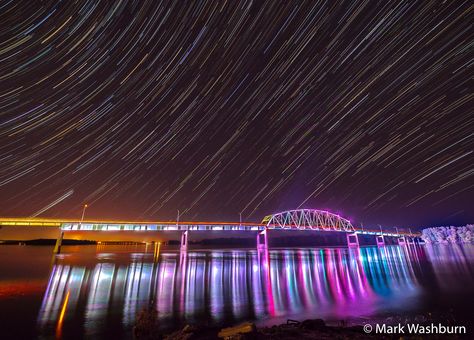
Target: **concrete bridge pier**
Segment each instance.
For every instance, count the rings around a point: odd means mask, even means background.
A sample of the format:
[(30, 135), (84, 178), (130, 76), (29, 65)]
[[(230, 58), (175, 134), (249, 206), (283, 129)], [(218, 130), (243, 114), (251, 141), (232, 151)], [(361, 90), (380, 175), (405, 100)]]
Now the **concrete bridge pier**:
[(385, 246), (385, 239), (383, 235), (377, 235), (376, 238), (376, 242), (377, 246)]
[(359, 247), (359, 243), (358, 234), (356, 233), (352, 233), (350, 234), (346, 234), (347, 239), (347, 243), (349, 247)]
[(56, 243), (53, 252), (55, 254), (60, 254), (64, 233), (61, 229), (60, 232), (60, 233), (56, 241)]
[(257, 250), (267, 250), (268, 248), (268, 230), (266, 227), (265, 229), (257, 234)]
[(188, 231), (185, 231), (181, 236), (181, 243), (180, 250), (183, 251), (187, 251), (188, 247)]

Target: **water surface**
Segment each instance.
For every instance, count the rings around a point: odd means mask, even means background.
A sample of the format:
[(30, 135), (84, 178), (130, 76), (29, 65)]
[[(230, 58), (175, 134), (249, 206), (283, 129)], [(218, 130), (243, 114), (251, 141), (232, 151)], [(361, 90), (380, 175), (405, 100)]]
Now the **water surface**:
[(470, 322), (470, 302), (474, 300), (474, 246), (448, 245), (426, 246), (398, 246), (349, 248), (307, 248), (277, 249), (264, 252), (253, 250), (199, 250), (182, 253), (170, 250), (162, 251), (159, 261), (155, 263), (151, 249), (138, 246), (92, 246), (64, 247), (64, 253), (53, 258), (50, 247), (18, 246), (0, 246), (0, 308), (2, 312), (1, 325), (10, 337), (75, 338), (130, 338), (137, 313), (150, 306), (157, 309), (162, 331), (169, 331), (186, 324), (230, 325), (246, 320), (252, 320), (261, 325), (284, 322), (288, 319), (322, 318), (329, 321), (346, 320), (355, 323), (397, 317), (413, 317), (430, 312), (450, 313), (464, 326)]

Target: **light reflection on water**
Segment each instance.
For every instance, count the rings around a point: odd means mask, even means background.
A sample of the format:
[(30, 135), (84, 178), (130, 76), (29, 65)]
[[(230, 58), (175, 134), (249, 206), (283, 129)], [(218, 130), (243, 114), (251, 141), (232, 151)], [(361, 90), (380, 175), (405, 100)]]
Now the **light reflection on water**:
[(138, 312), (151, 304), (157, 311), (163, 328), (169, 329), (184, 323), (230, 324), (251, 319), (264, 323), (282, 321), (288, 319), (321, 318), (334, 320), (370, 318), (391, 312), (415, 311), (421, 308), (421, 300), (426, 293), (424, 285), (434, 277), (441, 289), (452, 289), (452, 284), (472, 284), (474, 275), (472, 269), (473, 247), (445, 246), (410, 247), (392, 246), (382, 247), (273, 250), (268, 252), (246, 251), (191, 251), (187, 253), (162, 253), (158, 263), (153, 263), (152, 254), (133, 253), (129, 254), (97, 253), (92, 260), (81, 261), (81, 254), (70, 254), (59, 259), (53, 267), (38, 318), (41, 334), (51, 334), (79, 328), (87, 336), (108, 333), (130, 332)]

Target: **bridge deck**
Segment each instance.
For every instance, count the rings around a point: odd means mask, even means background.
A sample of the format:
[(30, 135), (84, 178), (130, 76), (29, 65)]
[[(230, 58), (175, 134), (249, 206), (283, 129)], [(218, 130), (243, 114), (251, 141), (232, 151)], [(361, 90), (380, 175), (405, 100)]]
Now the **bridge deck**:
[[(151, 221), (119, 221), (85, 220), (81, 222), (77, 220), (61, 219), (25, 218), (0, 218), (0, 226), (20, 226), (43, 227), (53, 227), (60, 228), (64, 231), (262, 231), (266, 228), (272, 230), (298, 230), (321, 231), (343, 232), (347, 233), (347, 231), (316, 227), (295, 227), (293, 226), (283, 227), (279, 225), (268, 225), (260, 223), (216, 222), (193, 222), (159, 221), (155, 222)], [(394, 233), (385, 231), (353, 228), (357, 234), (378, 235), (396, 237), (408, 236), (415, 237), (420, 235), (418, 234), (403, 232)]]

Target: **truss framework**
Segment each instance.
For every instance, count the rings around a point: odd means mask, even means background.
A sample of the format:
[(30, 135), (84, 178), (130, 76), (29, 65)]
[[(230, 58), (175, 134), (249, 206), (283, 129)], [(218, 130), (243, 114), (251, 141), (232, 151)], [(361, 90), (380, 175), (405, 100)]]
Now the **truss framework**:
[(292, 229), (315, 230), (337, 231), (354, 232), (355, 230), (350, 221), (341, 217), (341, 216), (325, 211), (312, 209), (302, 209), (298, 210), (291, 210), (278, 213), (271, 215), (265, 216), (262, 222), (267, 228), (274, 229)]

